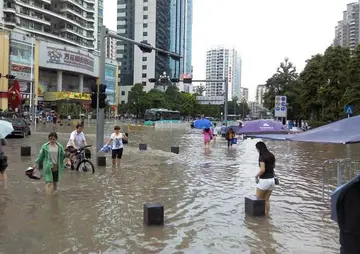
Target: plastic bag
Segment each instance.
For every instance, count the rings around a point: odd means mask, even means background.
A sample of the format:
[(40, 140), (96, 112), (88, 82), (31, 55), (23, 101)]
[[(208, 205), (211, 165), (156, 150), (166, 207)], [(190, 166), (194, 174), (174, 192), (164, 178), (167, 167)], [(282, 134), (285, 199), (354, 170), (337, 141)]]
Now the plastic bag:
[(39, 180), (41, 179), (41, 175), (39, 171), (32, 167), (28, 167), (25, 171), (25, 175), (29, 177), (30, 179)]

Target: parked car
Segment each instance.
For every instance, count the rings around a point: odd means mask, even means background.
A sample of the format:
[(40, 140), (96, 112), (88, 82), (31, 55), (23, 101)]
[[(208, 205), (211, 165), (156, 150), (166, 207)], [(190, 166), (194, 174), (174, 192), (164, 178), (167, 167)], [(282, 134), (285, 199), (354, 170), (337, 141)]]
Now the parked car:
[(3, 120), (5, 120), (11, 123), (12, 123), (14, 130), (10, 135), (16, 135), (20, 136), (25, 137), (28, 135), (31, 135), (31, 132), (29, 124), (24, 120), (23, 119), (15, 118), (7, 118)]

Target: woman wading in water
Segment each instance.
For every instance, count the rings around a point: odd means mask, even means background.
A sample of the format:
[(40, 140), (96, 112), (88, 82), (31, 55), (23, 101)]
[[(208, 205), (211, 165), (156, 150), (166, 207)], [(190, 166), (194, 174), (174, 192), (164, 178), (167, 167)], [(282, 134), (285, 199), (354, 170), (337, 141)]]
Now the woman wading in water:
[(64, 166), (63, 162), (64, 160), (64, 150), (62, 145), (57, 142), (58, 138), (57, 133), (53, 132), (48, 135), (49, 141), (42, 145), (38, 156), (35, 162), (36, 164), (32, 167), (35, 168), (42, 160), (43, 164), (43, 171), (44, 179), (46, 184), (45, 187), (46, 194), (49, 195), (57, 190), (57, 184), (61, 179)]

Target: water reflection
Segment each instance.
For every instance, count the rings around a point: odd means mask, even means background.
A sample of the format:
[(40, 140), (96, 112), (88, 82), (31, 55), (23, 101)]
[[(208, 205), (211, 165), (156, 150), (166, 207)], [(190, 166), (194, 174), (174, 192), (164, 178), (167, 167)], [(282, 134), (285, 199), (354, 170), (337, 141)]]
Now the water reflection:
[[(139, 133), (129, 133), (130, 144), (125, 147), (121, 168), (106, 167), (96, 169), (95, 175), (72, 172), (65, 172), (57, 194), (50, 197), (44, 196), (43, 183), (25, 179), (24, 171), (33, 161), (41, 145), (47, 137), (47, 127), (39, 126), (38, 133), (24, 139), (11, 139), (5, 151), (9, 157), (9, 184), (7, 192), (0, 190), (0, 252), (5, 253), (210, 253), (338, 253), (338, 233), (336, 224), (330, 220), (328, 205), (321, 200), (320, 171), (323, 159), (342, 157), (359, 157), (359, 146), (315, 145), (303, 143), (267, 142), (268, 147), (277, 157), (277, 173), (281, 181), (271, 197), (271, 215), (270, 219), (249, 217), (244, 215), (244, 197), (255, 193), (254, 176), (258, 169), (258, 154), (255, 149), (256, 140), (241, 140), (229, 150), (225, 141), (219, 138), (208, 150), (204, 150), (203, 139), (200, 131), (155, 131), (149, 128)], [(143, 204), (149, 202), (161, 202), (165, 207), (165, 227), (145, 228), (142, 223), (143, 213)], [(31, 144), (33, 157), (19, 159), (21, 144)], [(60, 130), (59, 141), (65, 144), (72, 127), (65, 127)], [(94, 127), (86, 127), (88, 143), (95, 143)], [(148, 151), (140, 152), (137, 145), (141, 142), (148, 143)], [(180, 146), (180, 155), (169, 153), (172, 145)]]

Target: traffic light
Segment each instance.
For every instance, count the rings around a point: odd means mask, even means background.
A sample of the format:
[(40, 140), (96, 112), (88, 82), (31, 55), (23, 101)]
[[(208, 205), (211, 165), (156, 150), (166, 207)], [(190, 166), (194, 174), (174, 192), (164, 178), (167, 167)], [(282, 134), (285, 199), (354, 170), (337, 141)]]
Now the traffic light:
[(100, 84), (99, 91), (99, 108), (101, 109), (105, 108), (106, 104), (106, 97), (107, 99), (106, 90), (106, 85)]
[(150, 78), (147, 80), (151, 83), (156, 83), (158, 80), (155, 78)]
[(92, 109), (96, 109), (97, 107), (97, 86), (95, 85), (91, 87), (91, 107)]
[(184, 84), (191, 84), (192, 83), (192, 79), (190, 78), (184, 78), (183, 81)]
[(150, 53), (152, 52), (152, 48), (150, 44), (144, 41), (139, 42), (142, 44), (138, 45), (138, 46), (143, 53)]
[(169, 55), (171, 58), (172, 59), (175, 61), (180, 61), (181, 57), (180, 55), (173, 53), (169, 54)]

